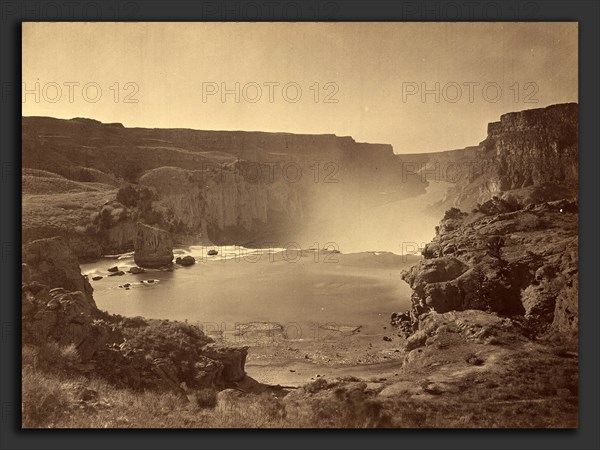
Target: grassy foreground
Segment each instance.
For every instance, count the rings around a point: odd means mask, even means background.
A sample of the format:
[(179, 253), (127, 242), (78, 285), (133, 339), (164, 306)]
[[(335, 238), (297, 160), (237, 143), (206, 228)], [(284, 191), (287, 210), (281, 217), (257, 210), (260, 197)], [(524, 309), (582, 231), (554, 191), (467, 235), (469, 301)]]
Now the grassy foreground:
[[(567, 366), (558, 370), (549, 366), (550, 359), (544, 357), (508, 362), (515, 369), (505, 373), (471, 376), (443, 392), (437, 392), (424, 382), (421, 389), (425, 391), (421, 398), (400, 393), (392, 396), (377, 395), (386, 387), (402, 385), (402, 379), (391, 385), (351, 379), (328, 381), (321, 379), (289, 393), (286, 397), (267, 389), (262, 392), (244, 393), (229, 390), (219, 393), (212, 388), (196, 392), (191, 398), (170, 392), (142, 391), (118, 388), (101, 379), (74, 375), (70, 363), (78, 358), (74, 348), (50, 344), (43, 347), (24, 347), (23, 352), (23, 372), (22, 425), (26, 428), (345, 428), (387, 427), (400, 428), (560, 428), (577, 426), (577, 399), (569, 389), (576, 389), (576, 368)], [(410, 379), (420, 375), (411, 372)]]

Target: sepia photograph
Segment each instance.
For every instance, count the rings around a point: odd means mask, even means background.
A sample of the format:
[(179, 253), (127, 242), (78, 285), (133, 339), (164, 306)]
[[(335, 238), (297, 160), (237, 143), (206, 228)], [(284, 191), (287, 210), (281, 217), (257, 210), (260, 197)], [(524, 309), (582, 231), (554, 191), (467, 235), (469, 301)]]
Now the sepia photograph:
[(22, 23), (21, 148), (21, 329), (21, 424), (22, 428), (161, 429), (230, 428), (577, 429), (579, 425), (579, 217), (578, 22), (34, 22)]

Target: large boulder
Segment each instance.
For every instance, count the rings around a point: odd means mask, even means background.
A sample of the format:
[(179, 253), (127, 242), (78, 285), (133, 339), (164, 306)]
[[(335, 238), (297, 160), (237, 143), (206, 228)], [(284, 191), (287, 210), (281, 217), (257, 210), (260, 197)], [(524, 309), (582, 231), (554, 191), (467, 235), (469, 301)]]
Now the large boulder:
[(221, 362), (224, 365), (222, 374), (225, 381), (232, 382), (242, 380), (245, 376), (245, 372), (244, 368), (247, 355), (248, 347), (225, 347), (211, 343), (202, 348), (201, 353), (207, 357)]
[(191, 256), (187, 255), (188, 256), (181, 257), (177, 257), (176, 259), (176, 263), (183, 266), (190, 266), (195, 264), (196, 262), (195, 258)]
[(415, 266), (408, 270), (404, 276), (404, 280), (408, 282), (413, 289), (420, 284), (435, 283), (453, 280), (467, 271), (469, 267), (462, 261), (453, 257), (441, 257), (436, 259), (426, 260), (421, 261), (419, 265)]
[(137, 225), (136, 237), (134, 245), (134, 259), (136, 264), (140, 267), (156, 268), (170, 264), (173, 259), (173, 243), (170, 233), (162, 229), (139, 223)]

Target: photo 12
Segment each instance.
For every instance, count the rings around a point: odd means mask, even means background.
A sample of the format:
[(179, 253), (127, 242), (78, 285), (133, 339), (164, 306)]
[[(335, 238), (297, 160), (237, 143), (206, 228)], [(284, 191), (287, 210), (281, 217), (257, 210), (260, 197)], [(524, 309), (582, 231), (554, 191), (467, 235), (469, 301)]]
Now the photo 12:
[(20, 149), (21, 275), (20, 376), (22, 429), (204, 429), (208, 428), (577, 429), (579, 425), (579, 118), (579, 22), (31, 22), (22, 23), (21, 145)]

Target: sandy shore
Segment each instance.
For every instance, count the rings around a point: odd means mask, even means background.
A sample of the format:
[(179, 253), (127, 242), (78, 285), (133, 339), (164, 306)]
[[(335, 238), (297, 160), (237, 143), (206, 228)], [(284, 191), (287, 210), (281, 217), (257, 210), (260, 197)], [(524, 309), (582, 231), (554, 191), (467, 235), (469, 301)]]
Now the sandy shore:
[[(321, 377), (333, 378), (338, 377), (356, 377), (367, 380), (377, 381), (397, 376), (402, 366), (400, 348), (403, 339), (382, 329), (384, 333), (367, 335), (335, 338), (323, 341), (295, 342), (280, 341), (278, 346), (266, 347), (252, 347), (249, 352), (246, 369), (248, 375), (259, 382), (272, 385), (299, 386)], [(391, 342), (382, 340), (384, 335), (392, 338)]]

